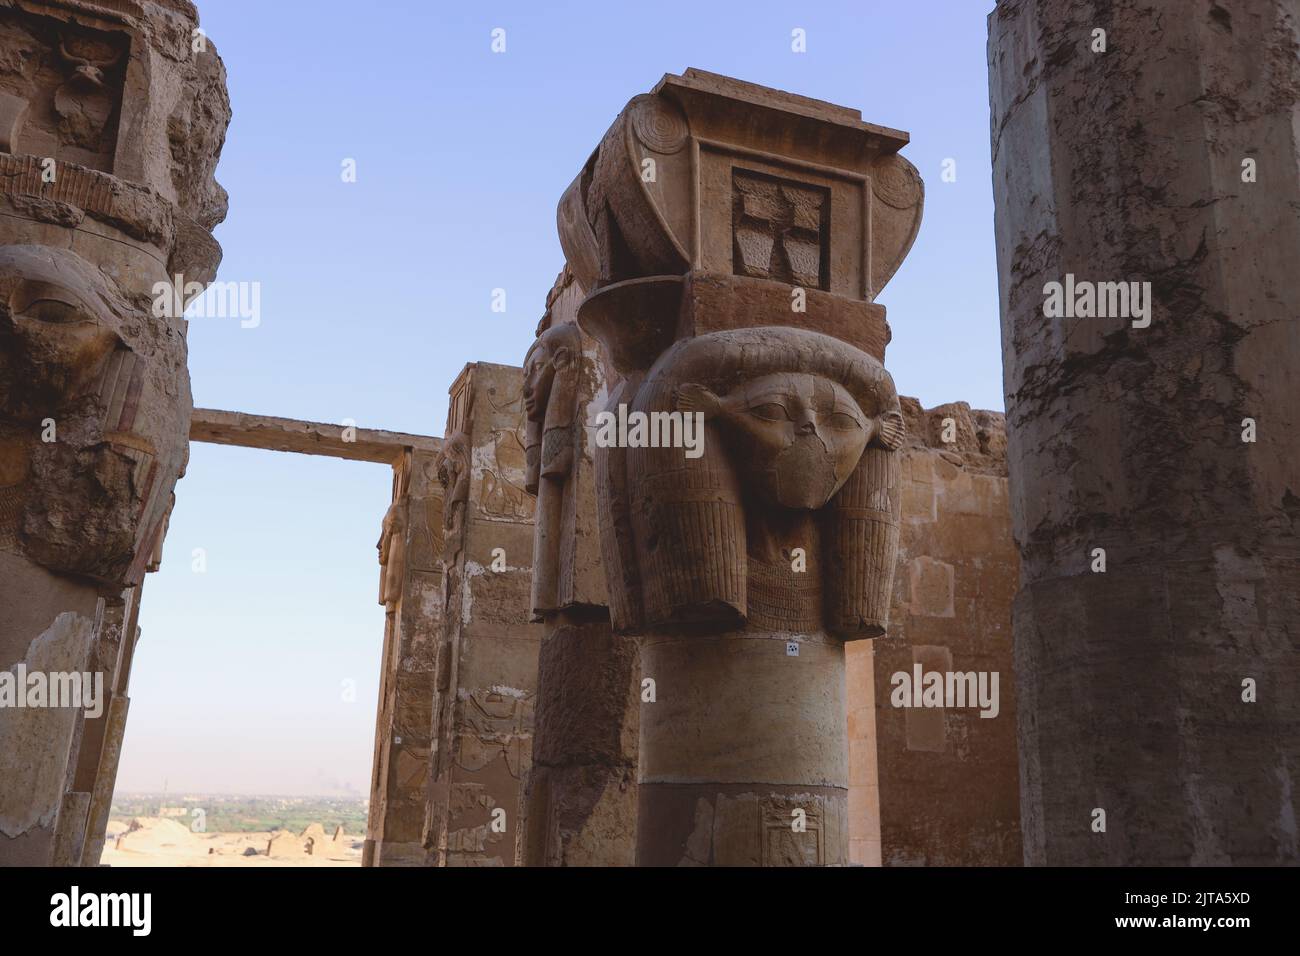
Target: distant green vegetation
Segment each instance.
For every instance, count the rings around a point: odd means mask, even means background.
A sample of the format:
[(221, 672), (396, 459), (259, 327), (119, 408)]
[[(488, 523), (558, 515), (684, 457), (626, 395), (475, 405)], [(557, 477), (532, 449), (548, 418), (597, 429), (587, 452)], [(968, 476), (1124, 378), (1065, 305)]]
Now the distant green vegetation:
[(312, 823), (320, 823), (329, 834), (341, 824), (348, 835), (364, 835), (367, 821), (367, 800), (354, 798), (206, 795), (114, 794), (111, 817), (127, 820), (136, 817), (170, 816), (189, 827), (199, 817), (191, 811), (197, 808), (203, 810), (204, 828), (207, 832), (255, 832), (282, 829), (300, 832)]

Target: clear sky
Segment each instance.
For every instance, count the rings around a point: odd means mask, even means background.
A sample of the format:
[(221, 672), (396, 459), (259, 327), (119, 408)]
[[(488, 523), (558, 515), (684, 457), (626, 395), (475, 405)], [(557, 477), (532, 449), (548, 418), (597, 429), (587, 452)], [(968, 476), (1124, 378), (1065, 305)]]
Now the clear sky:
[[(865, 120), (911, 132), (907, 155), (927, 181), (926, 208), (918, 241), (880, 298), (894, 332), (887, 360), (900, 391), (930, 405), (961, 399), (981, 408), (1003, 409), (989, 148), (985, 0), (782, 2), (442, 2), (438, 0), (198, 0), (205, 29), (226, 63), (234, 116), (217, 176), (231, 196), (229, 217), (216, 233), (226, 252), (219, 279), (260, 284), (260, 324), (245, 328), (237, 318), (195, 318), (189, 330), (195, 406), (441, 435), (448, 387), (467, 361), (520, 364), (562, 260), (554, 223), (556, 202), (628, 98), (691, 66), (857, 108)], [(119, 789), (305, 794), (368, 793), (383, 624), (375, 546), (391, 489), (387, 466), (195, 444), (171, 525), (163, 568), (146, 582)], [(491, 52), (493, 29), (505, 29), (506, 52)], [(807, 52), (790, 49), (795, 28), (806, 31)], [(506, 312), (490, 309), (497, 288), (506, 290)], [(347, 159), (356, 160), (356, 183), (341, 176)], [(955, 160), (955, 182), (940, 178), (947, 159)], [(206, 571), (195, 572), (195, 549), (203, 549)]]

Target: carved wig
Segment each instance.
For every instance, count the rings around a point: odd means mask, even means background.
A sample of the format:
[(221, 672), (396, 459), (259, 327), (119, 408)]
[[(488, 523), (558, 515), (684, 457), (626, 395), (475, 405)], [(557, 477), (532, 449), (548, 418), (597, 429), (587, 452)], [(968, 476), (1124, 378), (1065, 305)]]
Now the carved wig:
[[(188, 459), (188, 441), (174, 439), (189, 415), (157, 401), (157, 372), (150, 376), (150, 358), (158, 337), (110, 276), (70, 250), (32, 245), (0, 246), (0, 547), (18, 548), (49, 569), (114, 583), (140, 581), (165, 525), (173, 483)], [(57, 440), (38, 441), (43, 421), (57, 429)], [(146, 332), (132, 336), (135, 348), (123, 333), (129, 326)]]
[(577, 326), (570, 323), (551, 327), (542, 332), (529, 350), (524, 360), (526, 420), (526, 490), (531, 494), (538, 494), (539, 478), (551, 476), (563, 479), (567, 475), (572, 452), (573, 428), (577, 412), (578, 375), (583, 353), (581, 334)]
[(535, 496), (533, 572), (530, 607), (536, 621), (544, 613), (567, 605), (573, 594), (573, 549), (564, 547), (565, 528), (573, 526), (575, 502), (571, 479), (579, 443), (578, 402), (579, 381), (583, 360), (583, 344), (578, 326), (569, 323), (549, 327), (543, 331), (530, 349), (524, 361), (524, 396), (526, 411), (526, 491)]
[(464, 503), (468, 498), (469, 456), (467, 441), (463, 432), (457, 432), (445, 439), (438, 464), (438, 479), (445, 492), (446, 500), (457, 503)]
[(409, 502), (404, 489), (400, 489), (397, 499), (393, 501), (384, 518), (381, 535), (377, 546), (381, 568), (379, 603), (385, 606), (387, 611), (393, 612), (403, 593), (406, 559), (406, 543)]
[[(895, 452), (903, 438), (902, 416), (892, 379), (877, 360), (843, 342), (818, 333), (784, 326), (715, 332), (679, 342), (662, 355), (628, 399), (630, 412), (702, 412), (707, 416), (701, 457), (689, 458), (680, 447), (598, 449), (607, 459), (603, 469), (615, 487), (622, 484), (630, 521), (602, 523), (602, 534), (624, 538), (603, 542), (611, 577), (639, 590), (611, 600), (616, 627), (622, 630), (687, 623), (714, 630), (746, 626), (750, 616), (750, 589), (759, 569), (751, 567), (746, 509), (754, 509), (753, 519), (815, 516), (821, 573), (820, 620), (808, 623), (845, 638), (874, 637), (883, 632), (887, 619), (899, 528), (899, 467)], [(845, 429), (863, 431), (838, 448), (839, 458), (781, 460), (804, 436), (772, 455), (747, 455), (726, 418), (746, 413), (744, 398), (750, 388), (783, 379), (811, 385), (825, 400), (828, 417), (838, 414), (833, 402), (843, 405)], [(809, 423), (807, 437), (814, 448), (828, 448)]]

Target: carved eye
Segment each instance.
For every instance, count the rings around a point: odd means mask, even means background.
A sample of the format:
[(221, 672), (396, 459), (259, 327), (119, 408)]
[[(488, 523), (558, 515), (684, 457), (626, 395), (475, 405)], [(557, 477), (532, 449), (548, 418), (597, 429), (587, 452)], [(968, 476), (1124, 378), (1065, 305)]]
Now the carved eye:
[(830, 415), (827, 421), (828, 426), (837, 430), (859, 430), (862, 426), (854, 417), (846, 413), (837, 412)]
[(33, 300), (22, 311), (24, 315), (44, 322), (55, 323), (69, 323), (81, 321), (85, 318), (77, 307), (61, 300), (47, 298)]
[(750, 414), (762, 420), (774, 422), (788, 421), (789, 417), (784, 406), (777, 403), (765, 403), (753, 407), (749, 409)]

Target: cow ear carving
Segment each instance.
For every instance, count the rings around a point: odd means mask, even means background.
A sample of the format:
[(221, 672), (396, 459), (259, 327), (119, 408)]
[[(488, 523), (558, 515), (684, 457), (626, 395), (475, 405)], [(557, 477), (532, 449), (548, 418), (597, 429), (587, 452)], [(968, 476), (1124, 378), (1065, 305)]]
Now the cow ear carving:
[(685, 383), (677, 387), (676, 398), (676, 407), (678, 411), (687, 412), (700, 412), (704, 414), (706, 420), (716, 415), (721, 410), (721, 401), (715, 393), (703, 385), (691, 383)]
[(877, 421), (877, 443), (892, 451), (896, 450), (901, 447), (906, 433), (904, 421), (900, 411), (890, 410), (881, 415)]

